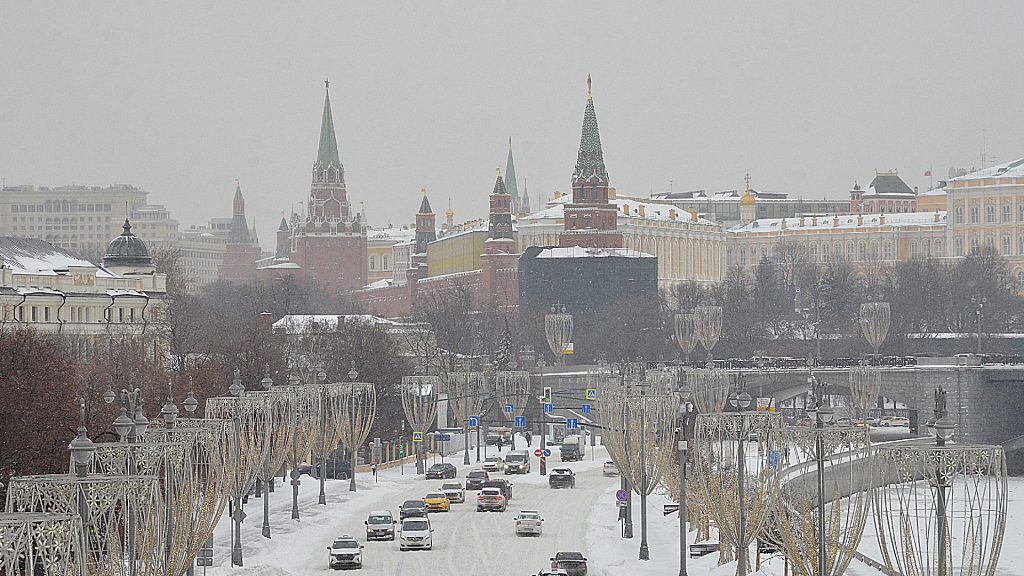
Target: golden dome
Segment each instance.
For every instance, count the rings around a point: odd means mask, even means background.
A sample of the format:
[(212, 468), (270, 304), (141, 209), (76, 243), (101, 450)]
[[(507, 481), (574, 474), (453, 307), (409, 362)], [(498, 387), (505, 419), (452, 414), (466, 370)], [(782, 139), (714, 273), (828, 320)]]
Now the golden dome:
[(750, 190), (748, 189), (741, 198), (739, 202), (741, 206), (752, 206), (756, 204), (756, 197), (752, 194)]

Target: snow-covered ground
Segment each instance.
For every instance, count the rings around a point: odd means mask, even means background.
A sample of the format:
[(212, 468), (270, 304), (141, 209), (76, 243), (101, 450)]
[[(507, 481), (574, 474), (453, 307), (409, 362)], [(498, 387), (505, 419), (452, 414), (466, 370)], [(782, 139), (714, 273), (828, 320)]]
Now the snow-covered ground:
[[(615, 486), (607, 488), (592, 511), (588, 521), (587, 542), (592, 567), (605, 576), (661, 576), (679, 573), (679, 538), (678, 515), (663, 516), (663, 504), (675, 503), (665, 495), (656, 493), (648, 497), (648, 542), (651, 560), (647, 561), (638, 560), (641, 533), (638, 500), (634, 501), (633, 517), (634, 539), (622, 539), (614, 501)], [(1007, 524), (1002, 552), (996, 573), (1001, 576), (1024, 576), (1024, 478), (1009, 478)], [(735, 562), (718, 567), (718, 553), (713, 553), (701, 558), (687, 559), (688, 574), (692, 576), (730, 576), (735, 574)], [(875, 535), (873, 520), (869, 518), (859, 551), (875, 559), (881, 560)], [(763, 559), (759, 576), (784, 576), (784, 563), (781, 557)], [(846, 573), (850, 576), (878, 576), (880, 572), (854, 559)], [(688, 544), (693, 544), (694, 532), (689, 532)], [(755, 555), (751, 547), (751, 563), (755, 563)]]
[[(577, 475), (577, 489), (550, 490), (546, 477), (539, 476), (537, 458), (533, 458), (531, 475), (502, 476), (514, 483), (512, 503), (506, 513), (476, 513), (473, 502), (477, 492), (467, 492), (467, 504), (453, 504), (452, 512), (432, 514), (434, 550), (400, 552), (395, 542), (365, 542), (363, 573), (378, 575), (429, 575), (476, 573), (517, 576), (533, 574), (549, 564), (549, 558), (560, 550), (578, 550), (587, 554), (586, 533), (592, 508), (617, 479), (602, 477), (601, 467), (607, 456), (602, 446), (593, 451), (588, 447), (585, 461), (565, 464), (550, 458), (549, 467), (570, 467)], [(207, 570), (209, 576), (284, 576), (327, 572), (327, 548), (335, 537), (346, 533), (364, 541), (364, 521), (371, 510), (388, 509), (397, 515), (399, 503), (407, 499), (418, 499), (443, 482), (415, 476), (413, 465), (406, 465), (404, 477), (397, 468), (379, 472), (376, 484), (368, 473), (357, 475), (358, 491), (350, 494), (347, 481), (327, 481), (328, 506), (317, 505), (317, 480), (303, 477), (300, 489), (300, 521), (290, 520), (291, 486), (279, 486), (270, 497), (272, 540), (261, 537), (262, 499), (250, 498), (243, 527), (244, 568), (230, 567), (230, 528), (225, 517), (215, 532), (215, 566)], [(544, 518), (544, 534), (538, 538), (515, 537), (513, 517), (521, 509), (538, 509)], [(480, 467), (476, 462), (464, 468), (460, 454), (445, 459), (459, 469), (458, 481), (464, 481), (466, 471)], [(599, 576), (603, 573), (596, 568), (590, 572)]]

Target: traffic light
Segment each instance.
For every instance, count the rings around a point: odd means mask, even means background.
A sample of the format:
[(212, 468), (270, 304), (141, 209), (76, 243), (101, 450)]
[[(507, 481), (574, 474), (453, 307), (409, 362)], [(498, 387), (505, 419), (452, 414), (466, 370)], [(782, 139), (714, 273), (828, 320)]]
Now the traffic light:
[(404, 444), (400, 444), (398, 447), (399, 449), (399, 455), (400, 457), (404, 457), (405, 455), (405, 448)]
[(544, 403), (552, 403), (552, 388), (549, 386), (544, 386), (543, 391)]

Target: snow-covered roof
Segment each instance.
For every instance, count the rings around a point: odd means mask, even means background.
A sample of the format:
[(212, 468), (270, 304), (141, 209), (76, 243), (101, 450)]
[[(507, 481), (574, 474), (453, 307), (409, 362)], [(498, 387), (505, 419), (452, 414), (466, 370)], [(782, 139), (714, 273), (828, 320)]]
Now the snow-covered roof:
[[(920, 212), (884, 214), (885, 223), (881, 223), (882, 214), (866, 214), (825, 215), (814, 218), (808, 216), (802, 218), (779, 218), (759, 219), (742, 225), (738, 225), (728, 229), (730, 233), (767, 232), (783, 230), (781, 222), (785, 221), (785, 230), (822, 230), (838, 228), (848, 229), (870, 227), (891, 226), (897, 227), (902, 226), (945, 225), (946, 221), (946, 211)], [(938, 222), (935, 221), (938, 214)], [(838, 217), (838, 225), (835, 224)]]
[[(690, 213), (671, 204), (660, 202), (645, 202), (639, 199), (626, 197), (617, 197), (608, 201), (615, 207), (619, 219), (637, 219), (661, 221), (674, 221), (684, 223), (692, 223)], [(571, 196), (565, 195), (552, 201), (547, 208), (524, 217), (520, 218), (520, 222), (527, 224), (531, 221), (550, 219), (564, 219), (564, 205), (571, 202)], [(718, 224), (699, 216), (696, 224), (712, 226), (718, 226)], [(629, 215), (624, 214), (624, 206), (629, 206)], [(671, 216), (670, 211), (675, 213), (675, 220)], [(640, 216), (641, 206), (645, 215)]]
[(368, 240), (390, 240), (399, 242), (415, 238), (416, 231), (414, 229), (402, 228), (388, 228), (384, 229), (370, 229), (368, 232)]
[(542, 249), (535, 258), (603, 258), (612, 257), (635, 258), (655, 258), (655, 256), (642, 252), (630, 249), (622, 248), (587, 248), (576, 246), (572, 247), (552, 247)]
[(103, 268), (83, 259), (79, 258), (64, 250), (50, 243), (40, 239), (6, 236), (0, 236), (0, 259), (6, 267), (11, 269), (16, 274), (52, 275), (67, 274), (70, 267), (80, 267), (97, 268), (96, 277), (115, 277), (115, 275)]
[(339, 318), (346, 322), (352, 322), (364, 325), (395, 325), (393, 321), (370, 315), (286, 315), (273, 324), (273, 330), (283, 329), (286, 334), (299, 334), (307, 332), (313, 325), (319, 325), (331, 329), (337, 329)]
[(947, 195), (947, 191), (945, 187), (938, 187), (920, 193), (919, 196), (943, 196)]
[(968, 181), (992, 178), (1024, 178), (1024, 157), (1013, 161), (975, 171), (965, 175), (950, 179), (948, 182)]
[(286, 261), (288, 262), (282, 262), (259, 268), (262, 270), (271, 269), (299, 269), (302, 267), (300, 265), (294, 262)]

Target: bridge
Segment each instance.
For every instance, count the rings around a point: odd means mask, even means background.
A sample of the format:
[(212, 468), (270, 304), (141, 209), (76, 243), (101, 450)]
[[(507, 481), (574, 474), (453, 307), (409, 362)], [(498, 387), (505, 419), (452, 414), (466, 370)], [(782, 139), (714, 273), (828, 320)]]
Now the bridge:
[[(940, 359), (930, 358), (914, 366), (881, 367), (881, 397), (904, 404), (910, 409), (918, 411), (922, 423), (931, 417), (934, 401), (933, 390), (940, 385), (947, 390), (948, 415), (956, 424), (954, 441), (990, 444), (1003, 444), (1015, 439), (1006, 446), (1007, 451), (1024, 449), (1024, 413), (1024, 365), (968, 364), (969, 359), (959, 358)], [(754, 369), (728, 369), (732, 381), (742, 374), (748, 392), (754, 397), (774, 397), (776, 405), (808, 393), (808, 368)], [(587, 370), (595, 370), (597, 366), (566, 366), (544, 368), (543, 384), (566, 394), (581, 393), (587, 382)], [(828, 385), (831, 394), (849, 395), (849, 368), (816, 368), (813, 375)], [(534, 385), (539, 387), (540, 373), (535, 370), (533, 374)]]

